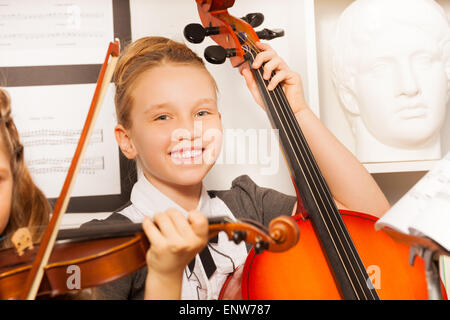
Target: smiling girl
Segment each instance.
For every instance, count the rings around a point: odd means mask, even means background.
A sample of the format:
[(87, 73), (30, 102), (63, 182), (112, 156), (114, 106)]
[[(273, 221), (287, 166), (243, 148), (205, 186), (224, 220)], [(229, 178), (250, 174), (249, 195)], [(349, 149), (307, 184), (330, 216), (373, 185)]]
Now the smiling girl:
[[(259, 187), (245, 174), (234, 179), (230, 190), (206, 190), (202, 181), (214, 164), (221, 150), (222, 134), (221, 116), (217, 104), (217, 85), (200, 58), (185, 45), (162, 37), (145, 37), (134, 42), (121, 54), (115, 73), (116, 95), (115, 100), (118, 123), (115, 130), (117, 142), (126, 157), (137, 160), (142, 172), (132, 190), (130, 202), (105, 220), (90, 223), (143, 222), (144, 229), (152, 244), (148, 253), (148, 267), (99, 289), (103, 299), (175, 298), (192, 299), (216, 299), (227, 276), (245, 261), (249, 248), (243, 243), (236, 245), (221, 233), (197, 255), (206, 243), (207, 225), (204, 218), (227, 215), (231, 218), (250, 218), (267, 226), (272, 219), (281, 214), (291, 215), (297, 213), (297, 199), (272, 189)], [(386, 199), (368, 172), (338, 141), (314, 115), (305, 103), (301, 80), (267, 44), (256, 44), (261, 51), (251, 67), (258, 68), (265, 63), (264, 75), (267, 80), (274, 71), (269, 90), (281, 83), (286, 95), (339, 208), (367, 212), (380, 216), (390, 207)], [(248, 65), (239, 69), (258, 104), (263, 105)], [(341, 184), (350, 177), (353, 182)]]

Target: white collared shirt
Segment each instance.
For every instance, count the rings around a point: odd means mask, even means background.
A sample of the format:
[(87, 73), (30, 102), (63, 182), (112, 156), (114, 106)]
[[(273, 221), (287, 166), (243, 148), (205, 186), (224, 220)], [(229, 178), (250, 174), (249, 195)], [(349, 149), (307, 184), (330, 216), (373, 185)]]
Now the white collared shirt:
[[(192, 274), (187, 266), (183, 277), (182, 290), (182, 299), (217, 299), (221, 289), (228, 275), (245, 262), (247, 255), (246, 247), (244, 241), (237, 245), (228, 239), (228, 236), (224, 232), (220, 232), (218, 236), (218, 243), (212, 243), (208, 244), (213, 259), (217, 267), (216, 271), (208, 279), (198, 254), (196, 255), (195, 265)], [(170, 208), (175, 208), (187, 217), (187, 211), (161, 192), (146, 179), (144, 175), (140, 174), (139, 178), (133, 187), (130, 199), (132, 204), (119, 212), (130, 219), (133, 223), (141, 223), (146, 216), (152, 218), (156, 212), (163, 212)], [(202, 183), (201, 195), (199, 203), (196, 209), (201, 212), (207, 217), (227, 216), (234, 220), (235, 218), (229, 209), (223, 201), (217, 197), (211, 199)]]

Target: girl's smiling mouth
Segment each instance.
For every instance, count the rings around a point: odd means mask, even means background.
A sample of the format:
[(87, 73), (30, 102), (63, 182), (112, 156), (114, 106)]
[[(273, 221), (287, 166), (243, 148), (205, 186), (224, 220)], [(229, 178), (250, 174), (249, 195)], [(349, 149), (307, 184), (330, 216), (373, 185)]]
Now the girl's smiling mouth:
[(195, 160), (201, 157), (205, 149), (206, 148), (192, 147), (190, 148), (184, 148), (175, 150), (170, 152), (169, 154), (172, 159), (177, 160), (182, 160), (184, 163), (184, 160)]

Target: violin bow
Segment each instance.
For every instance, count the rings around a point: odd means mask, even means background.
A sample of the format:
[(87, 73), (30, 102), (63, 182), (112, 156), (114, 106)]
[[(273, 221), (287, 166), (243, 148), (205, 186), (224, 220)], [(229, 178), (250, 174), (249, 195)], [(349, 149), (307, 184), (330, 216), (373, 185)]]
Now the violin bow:
[(59, 197), (55, 205), (50, 222), (44, 234), (37, 254), (27, 278), (21, 298), (29, 300), (35, 299), (44, 274), (44, 269), (47, 264), (55, 243), (60, 223), (69, 203), (71, 191), (75, 183), (76, 177), (80, 167), (81, 161), (86, 150), (98, 115), (105, 95), (112, 78), (119, 55), (120, 49), (120, 44), (118, 40), (114, 42), (110, 42), (105, 60), (101, 68), (95, 91), (87, 117), (73, 158), (66, 177)]

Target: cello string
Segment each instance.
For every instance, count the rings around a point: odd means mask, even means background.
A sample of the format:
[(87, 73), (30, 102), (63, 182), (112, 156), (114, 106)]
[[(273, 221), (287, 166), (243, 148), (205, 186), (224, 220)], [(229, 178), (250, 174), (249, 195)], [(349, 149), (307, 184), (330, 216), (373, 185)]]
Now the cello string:
[[(283, 102), (283, 98), (286, 99), (286, 97), (282, 94), (279, 92), (282, 90), (278, 85), (275, 90), (275, 97), (279, 105), (283, 106), (283, 103), (287, 112), (290, 107), (287, 101), (285, 99)], [(358, 263), (358, 261), (355, 256), (355, 253), (350, 244), (348, 240), (344, 237), (344, 241), (347, 242), (348, 245), (351, 251), (351, 253), (356, 261), (357, 267), (359, 267), (361, 273), (362, 275), (360, 263)], [(286, 118), (286, 113), (285, 115), (282, 108), (281, 110), (286, 121), (287, 117), (292, 123), (292, 115), (294, 114), (288, 112), (287, 115), (288, 115)], [(327, 190), (329, 194), (329, 189), (325, 189), (319, 178), (318, 180), (320, 185), (322, 189), (322, 191), (326, 193)], [(343, 231), (345, 237), (345, 231), (344, 233), (341, 225), (339, 225), (339, 219), (337, 219), (338, 224), (340, 228), (342, 233)], [(316, 162), (310, 160), (310, 161), (313, 165), (317, 167), (317, 163), (314, 163)], [(298, 131), (299, 127), (294, 125), (293, 128), (298, 130), (294, 131)], [(310, 152), (311, 151), (306, 148), (306, 153)], [(351, 268), (354, 268), (354, 265), (350, 263)], [(360, 281), (358, 278), (357, 274), (354, 275), (357, 277), (358, 282)], [(330, 199), (329, 198), (325, 197), (328, 201), (329, 203)], [(316, 175), (317, 177), (317, 172), (313, 170), (313, 171)], [(290, 128), (291, 133), (292, 135), (292, 128)], [(333, 223), (331, 220), (331, 224), (332, 223), (334, 228), (335, 228)], [(360, 287), (364, 287), (359, 283)], [(325, 208), (328, 212), (328, 210), (325, 205)], [(346, 255), (348, 254), (348, 253), (344, 251)], [(348, 257), (348, 255), (346, 259), (350, 260)], [(255, 48), (254, 51), (258, 51)], [(323, 199), (321, 199), (323, 204)], [(362, 277), (366, 278), (364, 275)], [(286, 109), (286, 105), (287, 103), (287, 107)], [(354, 269), (353, 272), (355, 273)], [(252, 47), (254, 47), (253, 44)], [(303, 141), (300, 142), (303, 143)]]
[[(339, 240), (343, 246), (345, 255), (349, 261), (353, 261), (354, 262), (349, 264), (362, 290), (368, 289), (369, 295), (375, 298), (373, 293), (367, 286), (368, 275), (346, 228), (334, 202), (331, 193), (309, 148), (305, 138), (301, 130), (283, 91), (281, 86), (277, 86), (274, 91), (276, 97), (281, 100), (280, 106), (286, 109), (281, 108), (281, 112), (288, 122), (288, 126), (292, 126), (297, 133), (303, 148), (313, 167), (311, 171), (315, 176), (315, 186), (318, 184), (322, 190), (321, 200), (325, 199), (329, 207), (325, 206), (328, 215), (327, 215), (336, 231), (336, 224), (341, 234), (337, 233)], [(329, 208), (331, 212), (331, 216), (328, 210)], [(334, 218), (335, 222), (332, 221)]]
[[(340, 215), (340, 214), (334, 202), (330, 191), (322, 175), (321, 174), (316, 161), (310, 160), (313, 167), (312, 171), (315, 176), (329, 206), (332, 214), (330, 218), (335, 220), (336, 225), (337, 225), (345, 243), (346, 244), (351, 255), (356, 264), (357, 265), (351, 264), (351, 268), (357, 267), (359, 273), (362, 277), (362, 282), (364, 285), (369, 277), (360, 258)], [(286, 111), (288, 120), (293, 124), (292, 126), (300, 138), (300, 142), (306, 145), (305, 150), (310, 158), (314, 159), (309, 148), (307, 147), (306, 140), (301, 130), (284, 93), (282, 90), (281, 86), (277, 86), (274, 91), (276, 96), (282, 101), (283, 101), (281, 111), (286, 118), (284, 111)], [(361, 287), (366, 288), (366, 284)], [(370, 291), (373, 296), (373, 292), (370, 289)]]
[[(345, 272), (347, 273), (347, 277), (350, 281), (353, 287), (353, 282), (350, 277), (350, 275), (347, 269), (346, 265), (343, 260), (342, 255), (339, 251), (339, 249), (331, 232), (328, 228), (329, 228), (329, 224), (325, 221), (324, 215), (320, 212), (321, 210), (314, 193), (312, 191), (311, 185), (310, 185), (305, 173), (295, 152), (294, 151), (294, 155), (300, 168), (307, 183), (314, 201), (319, 212), (321, 218), (324, 223), (331, 240), (332, 241), (343, 267)], [(263, 82), (262, 86), (265, 90), (268, 95), (269, 95), (269, 99), (274, 100), (267, 88), (265, 84), (260, 70), (258, 70), (259, 81)], [(289, 134), (286, 131), (282, 122), (281, 123), (282, 129), (287, 135), (289, 138)], [(275, 110), (277, 117), (281, 122), (281, 118), (277, 110)], [(303, 161), (307, 164), (304, 158), (304, 151), (303, 153), (299, 153), (303, 159)], [(291, 149), (294, 149), (292, 145), (292, 138), (288, 141), (291, 145)], [(336, 228), (332, 223), (332, 225), (336, 234)], [(306, 168), (309, 172), (310, 169), (306, 164)], [(256, 55), (252, 52), (249, 53), (253, 56)], [(297, 144), (298, 149), (298, 141), (293, 141)], [(313, 179), (312, 183), (314, 184), (316, 183)], [(324, 204), (323, 199), (321, 199), (323, 205)], [(355, 287), (353, 290), (357, 293)], [(275, 104), (272, 100), (272, 104), (275, 105)], [(319, 192), (319, 198), (321, 196)], [(348, 255), (347, 258), (348, 261)]]
[[(359, 297), (355, 287), (353, 281), (350, 277), (349, 272), (343, 260), (343, 258), (331, 233), (328, 226), (324, 220), (324, 216), (320, 213), (320, 216), (324, 222), (327, 229), (327, 231), (336, 250), (336, 252), (344, 268), (344, 270), (347, 274), (347, 278), (350, 282), (353, 288), (354, 294)], [(313, 193), (310, 185), (305, 173), (295, 152), (294, 154), (304, 177), (308, 187), (310, 190), (312, 196), (315, 203), (320, 212), (320, 208), (317, 202), (316, 198)], [(257, 80), (264, 82), (262, 75), (260, 70), (258, 70), (257, 74), (260, 78)], [(273, 99), (270, 95), (270, 93), (267, 88), (263, 86), (268, 94), (270, 99), (273, 100)], [(280, 114), (279, 116), (278, 111), (274, 110), (277, 114), (278, 119), (281, 121)], [(283, 131), (288, 135), (284, 127), (283, 123), (281, 123)], [(293, 146), (291, 141), (288, 141), (291, 146), (291, 149), (294, 150)], [(305, 161), (304, 157), (302, 153), (300, 154), (304, 161)], [(251, 51), (250, 53), (252, 56), (253, 54)], [(322, 202), (323, 204), (323, 199)]]
[[(307, 146), (306, 140), (291, 109), (290, 105), (285, 96), (281, 86), (277, 86), (274, 91), (275, 91), (277, 97), (284, 103), (279, 104), (284, 107), (287, 113), (287, 117), (281, 107), (281, 111), (286, 119), (287, 118), (290, 122), (294, 124), (293, 127), (299, 137), (304, 138), (299, 141)], [(305, 150), (307, 154), (310, 158), (310, 163), (316, 169), (312, 172), (315, 174), (320, 186), (321, 186), (322, 190), (329, 197), (325, 197), (331, 208), (335, 209), (334, 202), (330, 203), (332, 196), (329, 189), (326, 184), (321, 174), (316, 161), (312, 160), (314, 158), (311, 153), (311, 150), (306, 146)], [(344, 236), (348, 236), (348, 232), (343, 231), (342, 221), (339, 214), (336, 207), (336, 209), (331, 211), (335, 214), (336, 220)], [(256, 46), (251, 38), (247, 37), (247, 39), (251, 44), (252, 47), (254, 47), (254, 51), (258, 51)], [(345, 239), (351, 248), (351, 240)], [(353, 249), (352, 254), (354, 255)]]
[[(366, 288), (365, 284), (367, 280), (368, 276), (363, 266), (361, 268), (362, 262), (351, 239), (349, 239), (349, 234), (347, 230), (343, 225), (343, 221), (333, 200), (329, 188), (325, 184), (324, 179), (321, 175), (316, 162), (312, 161), (311, 163), (313, 167), (312, 172), (323, 194), (323, 197), (327, 203), (324, 203), (328, 216), (333, 227), (338, 229), (337, 236), (344, 249), (344, 252), (348, 260), (351, 261), (350, 266), (362, 290)], [(279, 97), (282, 101), (285, 96), (279, 91), (283, 90), (278, 86), (275, 90), (275, 95)], [(292, 114), (286, 108), (288, 118), (291, 118)], [(309, 148), (305, 148), (306, 153), (310, 152)], [(298, 127), (294, 125), (293, 127), (296, 132)], [(290, 108), (289, 104), (287, 108)], [(328, 205), (328, 208), (325, 206)], [(371, 293), (372, 297), (373, 293)]]

